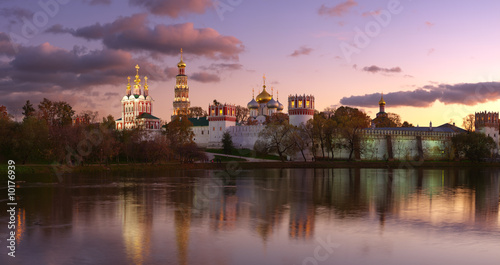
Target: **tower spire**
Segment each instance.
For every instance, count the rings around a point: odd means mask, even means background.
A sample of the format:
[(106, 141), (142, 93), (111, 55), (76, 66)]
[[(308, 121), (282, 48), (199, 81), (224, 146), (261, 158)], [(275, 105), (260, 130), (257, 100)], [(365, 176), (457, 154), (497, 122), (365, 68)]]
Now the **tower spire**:
[(131, 92), (130, 77), (129, 75), (127, 78), (128, 81), (127, 88), (126, 92), (127, 96), (130, 96)]
[(139, 65), (137, 65), (135, 66), (136, 70), (136, 74), (135, 78), (136, 78), (134, 81), (138, 86), (140, 82), (141, 81), (139, 77), (139, 69), (140, 69)]
[(254, 99), (254, 88), (252, 88), (252, 99)]
[(181, 55), (181, 62), (183, 59), (183, 50), (181, 47), (180, 51)]
[(263, 78), (263, 87), (265, 90), (266, 86), (266, 77), (264, 73)]

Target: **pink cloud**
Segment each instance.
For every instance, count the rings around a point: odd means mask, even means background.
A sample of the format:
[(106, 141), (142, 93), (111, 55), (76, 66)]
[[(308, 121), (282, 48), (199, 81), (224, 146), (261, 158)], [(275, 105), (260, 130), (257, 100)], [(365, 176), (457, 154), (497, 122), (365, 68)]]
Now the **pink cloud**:
[(320, 15), (333, 16), (342, 16), (349, 12), (349, 10), (355, 6), (359, 5), (356, 1), (352, 0), (348, 0), (345, 2), (343, 2), (339, 4), (332, 7), (328, 7), (324, 5), (322, 5), (318, 11), (319, 16)]

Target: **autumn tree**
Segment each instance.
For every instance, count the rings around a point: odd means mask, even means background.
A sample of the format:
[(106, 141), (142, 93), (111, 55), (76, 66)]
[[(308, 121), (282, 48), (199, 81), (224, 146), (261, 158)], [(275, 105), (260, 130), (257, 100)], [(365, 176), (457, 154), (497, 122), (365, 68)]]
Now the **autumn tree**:
[(194, 125), (185, 117), (178, 117), (167, 124), (166, 129), (166, 134), (167, 140), (169, 145), (172, 150), (173, 154), (177, 154), (181, 161), (187, 161), (201, 156), (198, 153), (196, 144), (194, 141), (194, 133), (191, 128)]
[(326, 142), (325, 129), (327, 119), (326, 119), (324, 115), (320, 114), (315, 114), (312, 120), (310, 120), (311, 122), (312, 128), (309, 128), (312, 130), (308, 135), (317, 140), (321, 149), (322, 155), (322, 157), (325, 157)]
[(404, 121), (401, 126), (402, 127), (414, 127), (414, 125), (406, 121)]
[(4, 161), (12, 158), (13, 143), (12, 140), (15, 134), (16, 124), (12, 119), (10, 115), (9, 115), (5, 106), (1, 105), (0, 108), (0, 158)]
[(299, 127), (299, 129), (303, 131), (303, 135), (308, 138), (308, 140), (311, 145), (311, 150), (314, 158), (315, 156), (316, 158), (316, 138), (314, 132), (314, 119), (309, 119), (305, 124), (301, 124)]
[(23, 111), (22, 114), (24, 115), (24, 119), (26, 119), (35, 115), (35, 110), (33, 106), (30, 102), (30, 100), (27, 100), (25, 105), (22, 107)]
[(334, 114), (336, 110), (336, 108), (334, 107), (327, 107), (320, 113), (326, 118), (331, 118)]
[(308, 133), (305, 125), (301, 123), (300, 125), (292, 130), (291, 135), (292, 140), (295, 144), (296, 149), (300, 152), (305, 162), (307, 161), (307, 159), (305, 155), (305, 152), (308, 148), (311, 143), (310, 136), (309, 138)]
[(282, 162), (284, 162), (287, 154), (294, 154), (297, 152), (296, 145), (294, 142), (293, 134), (296, 127), (286, 123), (268, 123), (265, 127), (259, 134), (258, 140), (256, 142), (254, 148), (258, 153), (277, 153), (280, 158)]
[(189, 113), (188, 117), (190, 118), (203, 117), (209, 116), (208, 115), (207, 111), (204, 110), (200, 107), (194, 106), (196, 107), (190, 107), (189, 109)]
[(102, 121), (101, 126), (106, 129), (115, 129), (116, 126), (114, 117), (111, 115), (106, 116), (108, 117), (103, 117)]
[(270, 116), (266, 116), (266, 119), (265, 124), (273, 123), (276, 124), (288, 124), (289, 120), (289, 118), (288, 114), (282, 113), (274, 113)]
[[(114, 157), (118, 157), (120, 150), (119, 136), (119, 132), (115, 130), (115, 121), (113, 115), (108, 115), (107, 117), (102, 119), (102, 121), (99, 125), (99, 130), (93, 129), (94, 133), (100, 133), (102, 137), (100, 143), (97, 143), (96, 150), (98, 150), (99, 162), (108, 164)], [(93, 127), (92, 125), (88, 127)]]
[(496, 144), (492, 138), (481, 133), (473, 132), (464, 133), (458, 134), (452, 137), (452, 144), (454, 148), (460, 157), (464, 157), (472, 161), (479, 161), (482, 159), (490, 157), (492, 151), (496, 146)]
[(333, 160), (334, 154), (334, 150), (338, 144), (338, 125), (336, 121), (330, 118), (329, 118), (325, 120), (325, 123), (323, 127), (323, 132), (321, 132), (324, 138), (324, 144), (327, 151), (327, 156), (328, 158), (330, 153), (331, 154)]
[(362, 150), (361, 141), (360, 141), (362, 130), (369, 127), (370, 123), (370, 118), (363, 112), (355, 108), (345, 106), (341, 106), (343, 107), (338, 108), (332, 118), (337, 124), (339, 133), (343, 140), (342, 146), (349, 151), (349, 160), (351, 160), (353, 153), (361, 153)]
[(470, 114), (463, 118), (463, 123), (462, 125), (464, 129), (470, 132), (473, 132), (475, 129), (475, 116), (474, 114)]
[(17, 157), (23, 165), (29, 160), (36, 160), (40, 161), (45, 157), (45, 153), (49, 146), (49, 129), (46, 123), (32, 116), (28, 116), (23, 122), (17, 125), (18, 128), (15, 135), (13, 139), (11, 139), (14, 143), (14, 149)]
[(221, 140), (223, 148), (224, 153), (229, 154), (231, 154), (233, 149), (234, 149), (232, 138), (231, 134), (227, 131), (223, 133), (222, 140)]
[(235, 111), (236, 119), (236, 123), (238, 123), (243, 124), (247, 122), (249, 115), (249, 109), (245, 107), (238, 105), (237, 104)]
[(382, 115), (377, 117), (372, 121), (374, 122), (376, 127), (379, 128), (402, 127), (401, 119), (399, 115), (394, 113), (387, 113), (387, 115)]
[(2, 105), (0, 107), (0, 120), (11, 120), (12, 118), (12, 117), (8, 112), (6, 106)]
[(58, 126), (71, 125), (73, 116), (75, 112), (69, 104), (63, 101), (55, 102), (50, 101), (45, 97), (42, 102), (38, 105), (38, 114), (40, 118), (46, 121), (49, 126)]
[(99, 114), (98, 115), (98, 111), (85, 110), (78, 114), (78, 117), (82, 118), (85, 122), (92, 124), (97, 122), (97, 118)]

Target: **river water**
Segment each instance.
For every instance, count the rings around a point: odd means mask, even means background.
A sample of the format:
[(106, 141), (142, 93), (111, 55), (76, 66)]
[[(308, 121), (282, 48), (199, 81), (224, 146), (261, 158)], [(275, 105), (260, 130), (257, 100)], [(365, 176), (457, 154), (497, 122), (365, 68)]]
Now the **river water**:
[(7, 201), (0, 202), (0, 241), (0, 264), (215, 264), (219, 265), (308, 264), (500, 264), (499, 170), (495, 169), (427, 169), (404, 170), (374, 169), (295, 169), (235, 170), (229, 167), (226, 171), (206, 170), (171, 171), (158, 174), (131, 173), (119, 175), (67, 175), (60, 184), (22, 184), (17, 188), (18, 200), (15, 259), (7, 255)]

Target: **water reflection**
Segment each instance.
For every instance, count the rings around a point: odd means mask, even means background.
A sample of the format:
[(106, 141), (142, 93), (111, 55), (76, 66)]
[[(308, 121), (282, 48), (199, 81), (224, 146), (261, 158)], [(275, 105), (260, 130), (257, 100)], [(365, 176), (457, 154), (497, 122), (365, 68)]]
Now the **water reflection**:
[[(148, 176), (127, 175), (123, 176), (74, 176), (61, 185), (32, 185), (18, 189), (21, 196), (17, 230), (18, 256), (13, 264), (290, 264), (302, 264), (305, 258), (313, 255), (318, 239), (331, 235), (344, 249), (326, 264), (352, 262), (376, 264), (408, 264), (404, 254), (411, 255), (412, 248), (424, 252), (422, 263), (439, 264), (437, 254), (451, 259), (459, 249), (461, 255), (454, 264), (465, 264), (469, 260), (487, 264), (494, 258), (500, 258), (496, 248), (500, 242), (499, 198), (500, 185), (498, 171), (491, 169), (478, 170), (460, 169), (428, 170), (338, 169), (277, 169), (242, 171), (236, 177), (220, 171), (178, 171)], [(0, 234), (6, 235), (6, 227), (0, 227)], [(2, 211), (2, 221), (9, 217)], [(5, 265), (5, 254), (0, 260)]]

